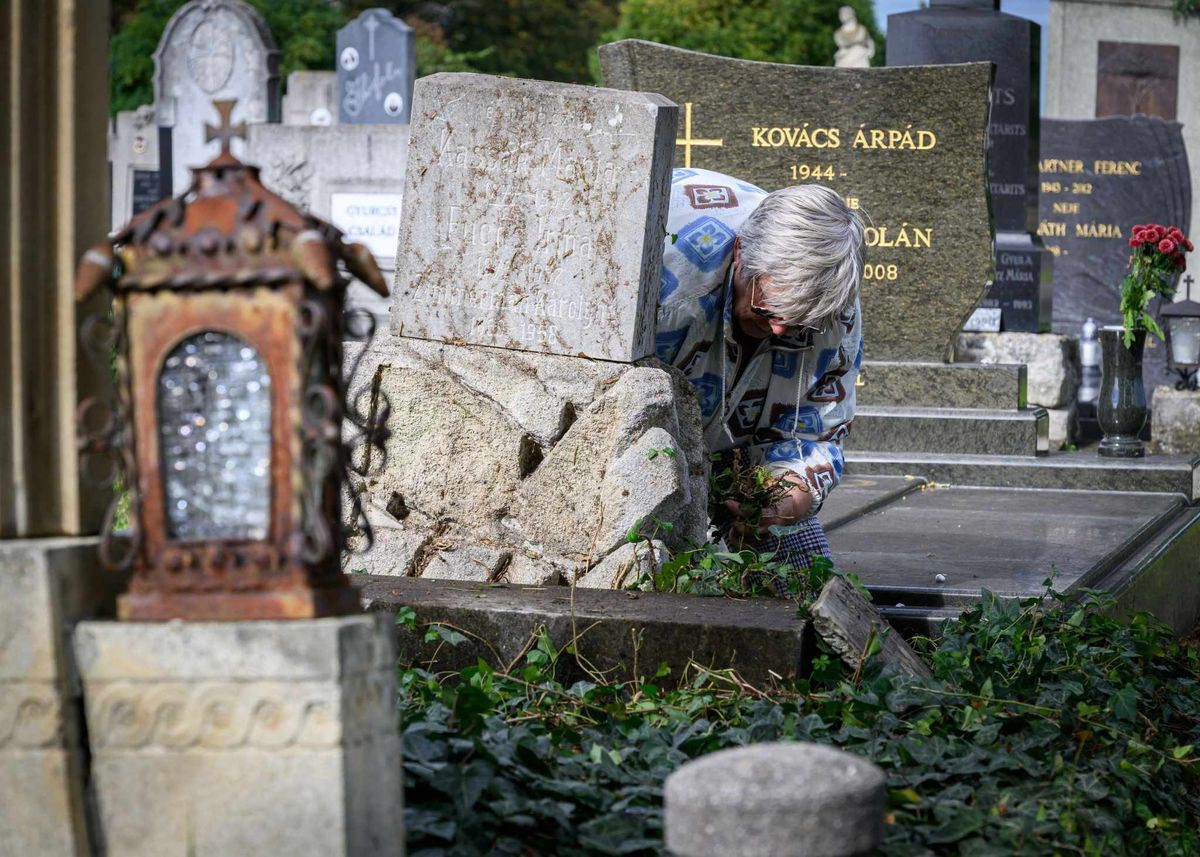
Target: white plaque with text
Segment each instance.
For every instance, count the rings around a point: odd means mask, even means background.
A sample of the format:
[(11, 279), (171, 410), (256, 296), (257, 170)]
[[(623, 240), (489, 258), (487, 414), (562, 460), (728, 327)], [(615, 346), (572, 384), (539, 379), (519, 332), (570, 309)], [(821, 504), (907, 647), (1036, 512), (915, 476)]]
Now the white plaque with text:
[(369, 249), (382, 268), (392, 268), (395, 259), (402, 198), (399, 193), (333, 193), (330, 199), (330, 221), (343, 232), (347, 241), (362, 243)]

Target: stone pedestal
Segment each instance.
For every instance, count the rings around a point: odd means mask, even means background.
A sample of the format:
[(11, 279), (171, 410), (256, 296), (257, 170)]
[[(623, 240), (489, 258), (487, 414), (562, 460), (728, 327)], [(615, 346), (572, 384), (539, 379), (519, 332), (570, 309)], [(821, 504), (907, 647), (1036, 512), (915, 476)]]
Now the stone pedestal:
[(90, 854), (83, 788), (84, 757), (78, 711), (79, 694), (66, 641), (67, 628), (82, 617), (115, 614), (115, 577), (99, 570), (96, 538), (61, 538), (0, 542), (0, 854), (4, 857), (75, 857)]
[(875, 853), (881, 844), (886, 800), (885, 773), (871, 762), (837, 749), (810, 743), (773, 743), (722, 750), (685, 764), (667, 778), (664, 790), (665, 839), (669, 852), (680, 857), (849, 857)]
[(1151, 438), (1150, 452), (1157, 453), (1195, 455), (1200, 453), (1200, 393), (1191, 391), (1180, 391), (1168, 386), (1155, 387), (1152, 399), (1153, 426)]
[(74, 642), (84, 691), (101, 844), (109, 857), (231, 857), (271, 854), (330, 856), (403, 855), (402, 776), (395, 698), (393, 649), (386, 620), (358, 616), (317, 620), (210, 623), (81, 623)]

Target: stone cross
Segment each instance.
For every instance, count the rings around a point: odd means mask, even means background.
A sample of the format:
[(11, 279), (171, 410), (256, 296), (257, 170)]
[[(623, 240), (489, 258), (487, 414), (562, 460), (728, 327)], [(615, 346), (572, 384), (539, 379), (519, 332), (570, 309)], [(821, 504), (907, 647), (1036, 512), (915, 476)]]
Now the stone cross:
[(205, 123), (205, 142), (220, 141), (221, 145), (221, 154), (229, 154), (231, 150), (231, 145), (234, 138), (246, 139), (247, 127), (244, 121), (234, 126), (231, 121), (232, 111), (237, 102), (236, 98), (235, 99), (215, 100), (213, 104), (220, 117), (220, 124), (215, 126)]
[(1188, 274), (1183, 280), (1185, 287), (1185, 299), (1190, 299), (1191, 289), (1194, 279), (1192, 275)]

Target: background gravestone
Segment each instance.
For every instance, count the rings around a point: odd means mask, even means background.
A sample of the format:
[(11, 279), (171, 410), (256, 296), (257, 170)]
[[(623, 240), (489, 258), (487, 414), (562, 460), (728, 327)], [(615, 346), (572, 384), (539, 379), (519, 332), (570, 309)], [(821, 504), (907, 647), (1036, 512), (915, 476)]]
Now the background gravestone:
[(338, 114), (342, 123), (367, 124), (409, 123), (414, 82), (416, 77), (415, 58), (415, 38), (413, 30), (385, 9), (369, 9), (337, 32), (337, 84)]
[(282, 100), (282, 123), (286, 125), (315, 126), (338, 125), (337, 88), (337, 73), (333, 71), (297, 70), (288, 74), (286, 90)]
[[(1044, 250), (1034, 236), (1037, 221), (1038, 71), (1040, 52), (1040, 27), (1029, 20), (1000, 12), (998, 0), (933, 0), (930, 8), (888, 16), (887, 65), (910, 66), (989, 60), (997, 65), (988, 135), (989, 186), (996, 237), (996, 274), (994, 284), (969, 328), (1037, 332), (1043, 320), (1049, 323), (1049, 266), (1044, 264)], [(998, 311), (1000, 324), (987, 324), (983, 318)], [(1042, 280), (1046, 281), (1044, 314)]]
[[(1128, 242), (1132, 225), (1152, 222), (1177, 226), (1188, 233), (1192, 205), (1188, 160), (1180, 125), (1148, 116), (1079, 120), (1043, 119), (1040, 165), (1041, 193), (1039, 232), (1049, 251), (1055, 255), (1053, 328), (1056, 333), (1079, 335), (1086, 318), (1093, 318), (1099, 325), (1120, 323), (1119, 296), (1130, 253)], [(1151, 338), (1146, 351), (1147, 385), (1166, 382), (1165, 350)]]
[(135, 111), (122, 111), (112, 120), (109, 141), (109, 159), (111, 175), (111, 229), (115, 230), (124, 225), (133, 216), (149, 207), (162, 198), (159, 168), (158, 135), (154, 108), (146, 104)]
[[(218, 152), (217, 143), (205, 143), (205, 124), (217, 124), (218, 116), (211, 103), (218, 99), (237, 99), (232, 121), (248, 124), (280, 121), (279, 51), (261, 16), (242, 0), (193, 0), (179, 9), (167, 23), (155, 55), (155, 105), (160, 133), (160, 160), (165, 182), (163, 196), (179, 194), (189, 186), (191, 168), (205, 164)], [(233, 153), (240, 158), (244, 151), (241, 140), (233, 140)]]
[[(260, 167), (263, 184), (298, 207), (309, 210), (343, 230), (348, 239), (366, 244), (388, 279), (394, 268), (399, 235), (400, 207), (409, 134), (407, 125), (338, 125), (331, 127), (277, 124), (261, 124), (248, 127), (245, 160)], [(380, 330), (386, 324), (389, 301), (355, 280), (348, 294), (349, 303), (367, 308), (377, 317)]]
[(675, 105), (658, 95), (476, 75), (440, 74), (420, 79), (417, 88), (418, 107), (411, 133), (404, 191), (406, 200), (399, 230), (405, 241), (397, 261), (391, 331), (404, 336), (628, 362), (654, 353), (655, 310), (661, 270)]
[(681, 105), (676, 168), (701, 167), (723, 172), (770, 190), (807, 181), (827, 184), (868, 215), (866, 276), (863, 283), (864, 333), (869, 360), (946, 361), (961, 325), (984, 297), (991, 277), (992, 253), (984, 158), (991, 66), (985, 63), (925, 67), (854, 69), (796, 66), (731, 59), (628, 39), (599, 48), (605, 85), (662, 93)]

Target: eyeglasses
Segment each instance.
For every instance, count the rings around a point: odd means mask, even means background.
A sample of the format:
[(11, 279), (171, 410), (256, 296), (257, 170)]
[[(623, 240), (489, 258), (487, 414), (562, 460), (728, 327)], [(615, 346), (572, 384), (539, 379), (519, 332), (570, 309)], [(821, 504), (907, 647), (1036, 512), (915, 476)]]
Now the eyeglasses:
[(751, 279), (750, 310), (756, 315), (770, 322), (795, 330), (808, 330), (819, 334), (824, 332), (824, 326), (818, 327), (807, 325), (791, 320), (785, 319), (768, 309), (760, 305), (757, 300), (757, 289), (758, 276)]
[(760, 305), (757, 300), (758, 282), (758, 278), (756, 275), (751, 281), (750, 309), (755, 314), (770, 322), (791, 328), (802, 327), (795, 322), (783, 318), (777, 314)]

